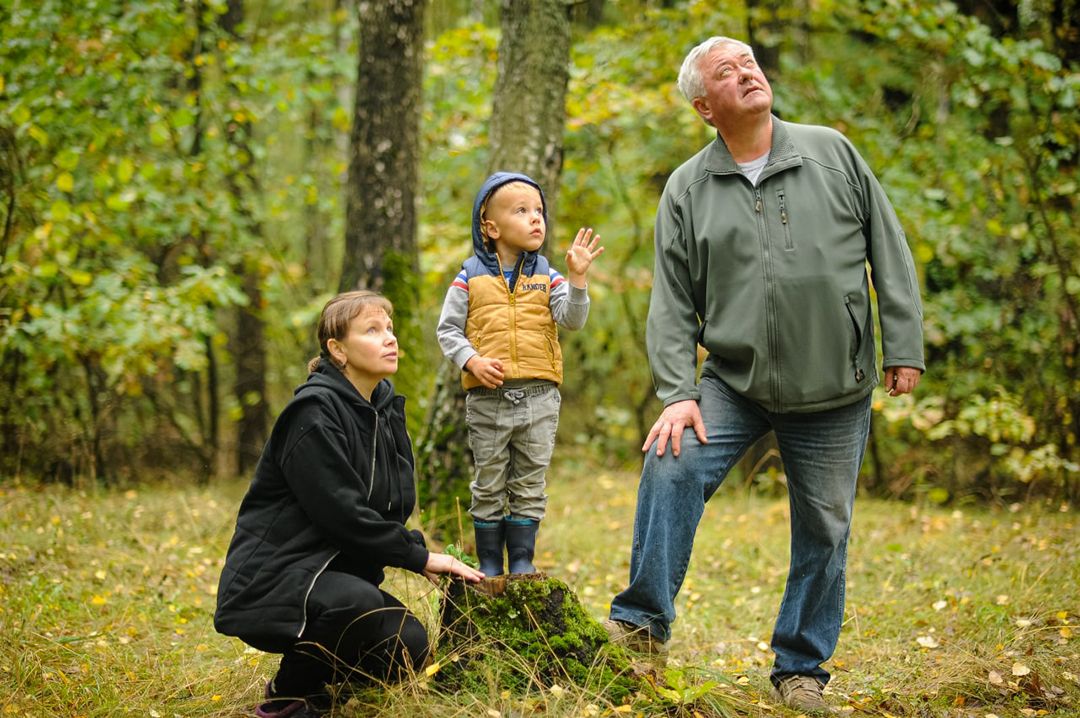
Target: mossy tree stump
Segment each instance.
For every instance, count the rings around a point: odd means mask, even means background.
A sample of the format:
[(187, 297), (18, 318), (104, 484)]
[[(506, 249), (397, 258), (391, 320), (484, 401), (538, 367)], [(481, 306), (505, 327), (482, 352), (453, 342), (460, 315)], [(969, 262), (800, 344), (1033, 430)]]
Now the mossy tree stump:
[(491, 578), (473, 586), (458, 580), (449, 582), (442, 605), (439, 653), (442, 664), (440, 679), (453, 686), (468, 689), (508, 689), (516, 692), (547, 688), (555, 684), (574, 685), (605, 695), (614, 702), (621, 702), (640, 687), (642, 676), (622, 647), (610, 645), (605, 629), (587, 614), (572, 590), (562, 581), (539, 574)]

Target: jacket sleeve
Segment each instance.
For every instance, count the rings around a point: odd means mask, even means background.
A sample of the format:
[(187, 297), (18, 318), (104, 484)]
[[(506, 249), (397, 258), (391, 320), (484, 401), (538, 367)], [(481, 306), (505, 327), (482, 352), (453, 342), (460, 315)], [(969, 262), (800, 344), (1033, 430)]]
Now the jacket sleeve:
[(281, 464), (286, 482), (308, 517), (341, 551), (382, 565), (402, 568), (421, 573), (427, 563), (428, 551), (402, 523), (385, 519), (368, 505), (369, 477), (360, 472), (375, 464), (367, 451), (360, 451), (359, 467), (353, 465), (344, 432), (337, 426), (332, 412), (312, 401), (294, 414), (294, 423)]
[(586, 322), (590, 306), (590, 299), (587, 288), (581, 288), (573, 287), (567, 279), (553, 268), (549, 268), (550, 286), (549, 306), (554, 320), (559, 326), (574, 330), (582, 328)]
[(914, 262), (901, 225), (882, 187), (863, 159), (856, 154), (860, 175), (868, 259), (871, 270), (871, 277), (877, 296), (882, 338), (883, 368), (898, 366), (912, 367), (925, 371), (923, 347), (922, 308)]
[(683, 400), (699, 400), (700, 392), (696, 384), (696, 343), (699, 325), (688, 262), (687, 245), (679, 211), (669, 185), (662, 195), (657, 214), (655, 234), (655, 259), (653, 283), (646, 327), (646, 340), (649, 359), (657, 396), (665, 406)]
[(463, 269), (454, 279), (446, 294), (436, 331), (437, 338), (443, 354), (458, 367), (463, 369), (466, 362), (477, 353), (465, 334), (465, 328), (468, 315), (469, 301), (469, 293), (466, 274)]

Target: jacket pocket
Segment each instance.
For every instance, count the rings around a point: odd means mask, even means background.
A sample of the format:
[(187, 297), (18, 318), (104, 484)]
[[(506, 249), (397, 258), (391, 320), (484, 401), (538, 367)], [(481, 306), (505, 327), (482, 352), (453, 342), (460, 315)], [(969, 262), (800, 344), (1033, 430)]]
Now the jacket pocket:
[(783, 188), (777, 188), (776, 193), (778, 204), (780, 221), (783, 229), (785, 244), (785, 250), (794, 250), (794, 246), (791, 234), (789, 216), (788, 216), (785, 192)]
[(850, 324), (852, 335), (852, 340), (850, 345), (849, 356), (855, 380), (858, 384), (863, 381), (865, 377), (865, 373), (859, 364), (859, 357), (863, 341), (864, 332), (852, 303), (851, 295), (844, 295), (844, 302)]

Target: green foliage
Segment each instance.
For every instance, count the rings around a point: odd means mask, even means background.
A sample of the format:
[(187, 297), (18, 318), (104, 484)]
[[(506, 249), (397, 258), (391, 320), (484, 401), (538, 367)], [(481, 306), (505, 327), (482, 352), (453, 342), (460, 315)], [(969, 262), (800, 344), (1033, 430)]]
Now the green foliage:
[[(150, 466), (204, 475), (216, 469), (242, 406), (227, 390), (235, 371), (230, 345), (236, 308), (246, 305), (241, 273), (257, 277), (267, 334), (270, 414), (286, 402), (314, 352), (313, 319), (336, 285), (343, 249), (343, 194), (357, 31), (355, 15), (339, 3), (248, 0), (238, 37), (221, 29), (227, 3), (8, 1), (0, 59), (0, 472), (70, 479), (91, 476), (120, 481)], [(1058, 57), (1036, 4), (1010, 34), (998, 34), (950, 4), (876, 0), (861, 4), (811, 3), (805, 21), (773, 27), (759, 39), (780, 50), (775, 107), (785, 119), (831, 125), (849, 135), (881, 179), (908, 233), (923, 285), (929, 368), (915, 399), (875, 398), (876, 488), (902, 495), (1011, 499), (1038, 491), (1076, 499), (1080, 425), (1080, 237), (1076, 222), (1080, 76), (1074, 58)], [(606, 3), (603, 22), (575, 27), (559, 211), (547, 255), (562, 269), (565, 245), (578, 226), (594, 226), (608, 249), (590, 275), (591, 317), (584, 331), (563, 333), (566, 374), (560, 445), (585, 444), (615, 463), (637, 463), (641, 441), (657, 411), (644, 348), (644, 323), (652, 277), (652, 224), (655, 204), (670, 171), (713, 137), (677, 92), (673, 81), (686, 50), (709, 34), (746, 37), (747, 22), (761, 19), (743, 3)], [(430, 413), (430, 384), (442, 360), (432, 331), (448, 281), (471, 251), (470, 204), (488, 166), (487, 133), (499, 40), (497, 3), (444, 4), (430, 18), (422, 122), (419, 276), (408, 277), (411, 258), (393, 258), (394, 294), (418, 299), (397, 302), (405, 359), (398, 383), (409, 396), (413, 434)]]

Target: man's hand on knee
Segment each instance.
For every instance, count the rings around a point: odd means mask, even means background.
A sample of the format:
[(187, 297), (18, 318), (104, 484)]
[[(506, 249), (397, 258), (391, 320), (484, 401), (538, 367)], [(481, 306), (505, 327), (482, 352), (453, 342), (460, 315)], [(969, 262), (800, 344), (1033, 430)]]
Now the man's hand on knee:
[(704, 444), (708, 443), (704, 424), (697, 400), (686, 400), (673, 403), (667, 406), (652, 427), (642, 447), (642, 452), (647, 452), (655, 440), (656, 442), (656, 455), (661, 457), (665, 453), (670, 438), (673, 456), (679, 456), (681, 449), (681, 438), (685, 429), (691, 426), (700, 443)]

